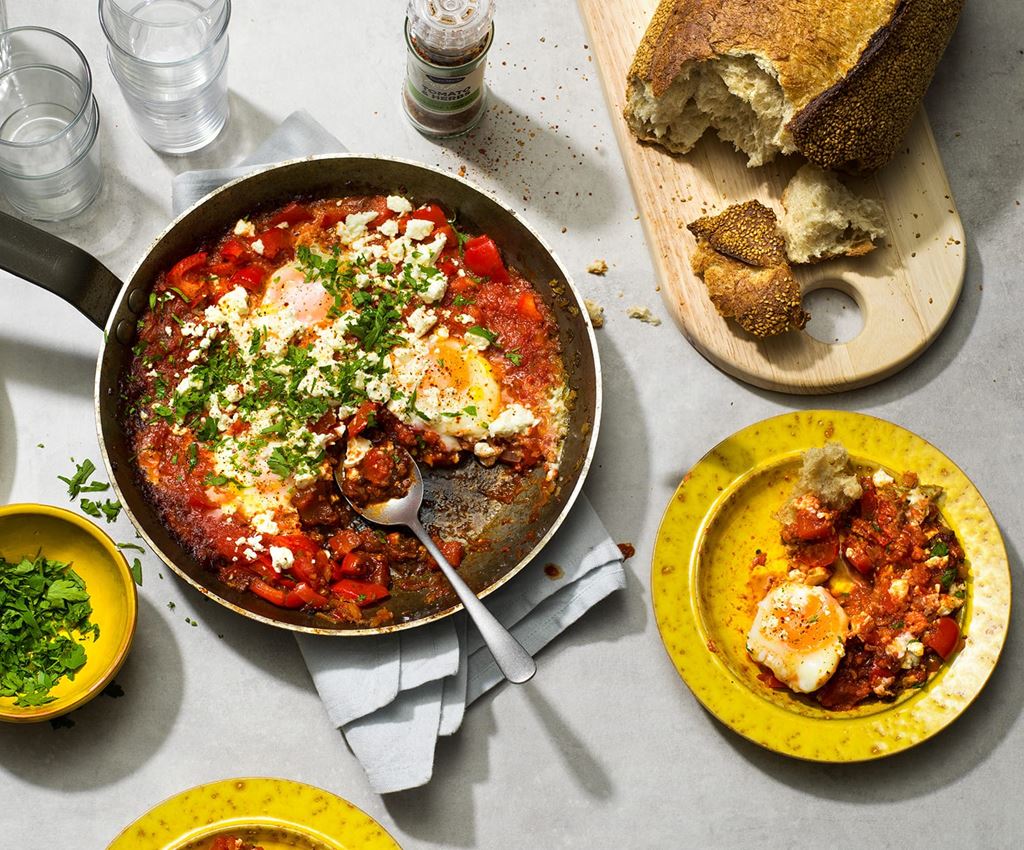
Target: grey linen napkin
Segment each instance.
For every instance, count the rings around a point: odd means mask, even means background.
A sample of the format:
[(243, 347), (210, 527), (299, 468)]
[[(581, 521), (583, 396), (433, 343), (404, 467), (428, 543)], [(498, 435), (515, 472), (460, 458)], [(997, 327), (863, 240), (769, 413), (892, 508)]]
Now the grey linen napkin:
[[(299, 646), (330, 720), (339, 728), (377, 793), (388, 793), (421, 786), (431, 780), (437, 737), (452, 735), (460, 728), (466, 706), (504, 680), (479, 635), (462, 614), (409, 631), (369, 639), (353, 640), (297, 635)], [(512, 581), (488, 597), (486, 604), (532, 654), (539, 650), (602, 599), (625, 585), (621, 554), (588, 501), (582, 496), (561, 528), (539, 557)], [(181, 173), (171, 185), (175, 215), (224, 183), (283, 160), (308, 155), (343, 152), (346, 148), (303, 110), (291, 114), (251, 156), (233, 168)], [(552, 562), (559, 570), (544, 570)]]

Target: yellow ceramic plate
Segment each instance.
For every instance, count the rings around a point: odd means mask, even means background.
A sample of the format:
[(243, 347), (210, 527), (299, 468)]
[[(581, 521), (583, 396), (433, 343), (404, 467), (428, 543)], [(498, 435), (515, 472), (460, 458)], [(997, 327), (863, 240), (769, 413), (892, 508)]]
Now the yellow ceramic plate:
[[(652, 569), (652, 593), (657, 623), (668, 654), (697, 699), (722, 722), (751, 741), (783, 754), (815, 761), (840, 762), (868, 760), (899, 752), (925, 740), (952, 722), (980, 692), (998, 660), (1008, 626), (1011, 596), (1009, 567), (999, 530), (984, 500), (962, 471), (935, 447), (903, 428), (869, 416), (837, 411), (804, 411), (768, 419), (737, 432), (708, 453), (686, 477), (666, 510), (656, 543)], [(757, 600), (750, 586), (751, 563), (758, 548), (767, 553), (769, 564), (785, 555), (774, 514), (787, 498), (799, 469), (801, 452), (832, 440), (845, 444), (855, 462), (895, 472), (917, 471), (923, 484), (938, 484), (946, 491), (941, 513), (963, 543), (969, 569), (967, 596), (961, 619), (964, 645), (922, 688), (910, 691), (891, 703), (872, 703), (847, 712), (827, 712), (812, 699), (770, 689), (757, 680), (758, 670), (744, 648)]]
[(91, 620), (99, 626), (100, 638), (85, 640), (87, 660), (73, 681), (65, 677), (51, 692), (57, 699), (42, 706), (26, 708), (15, 707), (13, 697), (0, 697), (0, 721), (17, 722), (35, 722), (54, 718), (79, 707), (100, 693), (115, 676), (127, 656), (134, 634), (137, 615), (137, 593), (125, 557), (108, 536), (91, 522), (65, 509), (35, 504), (15, 504), (0, 507), (0, 554), (10, 561), (26, 556), (33, 557), (40, 552), (49, 559), (69, 562), (85, 582), (93, 610)]
[(206, 850), (217, 836), (230, 835), (270, 850), (402, 850), (383, 827), (361, 810), (333, 794), (312, 786), (287, 780), (266, 778), (238, 778), (202, 785), (183, 792), (159, 804), (128, 827), (109, 845), (108, 850)]

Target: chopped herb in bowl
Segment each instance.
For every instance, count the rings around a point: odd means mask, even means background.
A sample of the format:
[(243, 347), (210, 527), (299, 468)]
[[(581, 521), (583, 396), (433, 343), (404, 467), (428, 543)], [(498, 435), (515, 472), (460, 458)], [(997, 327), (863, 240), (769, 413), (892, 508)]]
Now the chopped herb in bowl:
[(14, 697), (16, 706), (27, 707), (44, 705), (56, 699), (50, 693), (63, 678), (73, 679), (87, 662), (85, 640), (99, 638), (99, 628), (90, 621), (92, 609), (84, 581), (68, 564), (37, 555), (34, 559), (26, 557), (18, 561), (8, 561), (0, 555), (0, 697)]

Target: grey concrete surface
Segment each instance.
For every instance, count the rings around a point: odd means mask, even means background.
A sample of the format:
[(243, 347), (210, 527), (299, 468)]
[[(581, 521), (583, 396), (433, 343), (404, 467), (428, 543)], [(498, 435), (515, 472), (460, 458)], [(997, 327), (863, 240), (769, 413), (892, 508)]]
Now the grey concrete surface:
[[(184, 169), (234, 163), (288, 113), (303, 106), (352, 149), (391, 153), (465, 172), (526, 215), (549, 239), (588, 295), (606, 306), (608, 325), (598, 333), (606, 380), (606, 415), (587, 493), (617, 539), (636, 544), (627, 590), (601, 605), (539, 656), (540, 673), (528, 687), (500, 689), (470, 709), (460, 735), (439, 745), (434, 781), (422, 789), (380, 798), (369, 790), (358, 765), (326, 719), (291, 636), (241, 619), (205, 601), (148, 558), (136, 644), (121, 676), (122, 699), (101, 698), (75, 714), (73, 729), (0, 727), (0, 847), (101, 850), (122, 827), (159, 800), (194, 784), (231, 776), (272, 775), (310, 782), (342, 795), (381, 820), (407, 850), (426, 848), (1024, 847), (1020, 770), (1024, 753), (1024, 637), (1016, 614), (1001, 662), (981, 697), (950, 729), (910, 753), (867, 765), (827, 766), (802, 763), (761, 750), (723, 727), (699, 707), (662, 650), (649, 602), (649, 562), (661, 512), (684, 473), (709, 447), (738, 428), (780, 411), (818, 406), (866, 411), (907, 426), (943, 449), (972, 477), (1001, 523), (1017, 579), (1024, 542), (1021, 298), (1024, 148), (1024, 5), (1007, 0), (970, 4), (928, 98), (928, 108), (967, 232), (969, 262), (963, 296), (947, 329), (920, 361), (882, 384), (843, 395), (803, 399), (754, 390), (715, 370), (684, 341), (662, 305), (582, 23), (572, 2), (500, 3), (489, 77), (494, 95), (484, 123), (470, 138), (434, 144), (415, 134), (400, 112), (403, 3), (237, 0), (231, 31), (231, 123), (207, 151), (180, 159), (157, 156), (136, 135), (106, 64), (94, 3), (83, 0), (9, 0), (11, 24), (43, 23), (64, 31), (82, 47), (94, 67), (106, 181), (100, 200), (76, 221), (49, 228), (93, 251), (117, 273), (126, 274), (169, 218), (171, 177)], [(70, 307), (21, 281), (0, 274), (0, 499), (63, 503), (68, 457), (98, 456), (91, 405), (93, 364), (101, 335)], [(645, 304), (666, 321), (656, 328), (625, 317), (631, 304)], [(605, 279), (584, 273), (597, 256), (611, 265)], [(118, 539), (132, 539), (122, 519)]]

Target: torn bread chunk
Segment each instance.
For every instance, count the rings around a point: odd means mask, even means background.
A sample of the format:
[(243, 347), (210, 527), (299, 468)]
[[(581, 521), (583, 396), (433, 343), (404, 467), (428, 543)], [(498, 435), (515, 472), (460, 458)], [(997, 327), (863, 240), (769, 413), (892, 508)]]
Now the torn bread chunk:
[(728, 207), (722, 214), (701, 218), (687, 226), (698, 239), (697, 250), (692, 259), (693, 271), (703, 278), (712, 302), (722, 316), (733, 319), (752, 336), (764, 338), (803, 328), (809, 317), (802, 307), (799, 285), (794, 278), (785, 254), (784, 242), (778, 231), (775, 213), (756, 200)]
[(636, 137), (686, 154), (709, 127), (747, 156), (749, 166), (757, 166), (795, 150), (823, 167), (855, 173), (873, 172), (891, 158), (918, 110), (938, 62), (956, 25), (964, 0), (660, 0), (627, 74), (625, 118)]
[(787, 255), (792, 263), (811, 263), (842, 255), (855, 256), (866, 254), (875, 248), (875, 241), (885, 235), (885, 216), (882, 206), (875, 200), (857, 196), (832, 173), (812, 164), (807, 164), (798, 170), (784, 191), (782, 198), (784, 213), (779, 223), (779, 229), (785, 241)]

